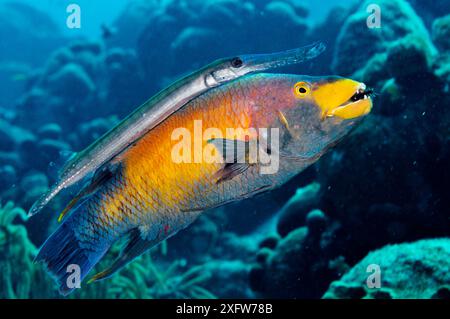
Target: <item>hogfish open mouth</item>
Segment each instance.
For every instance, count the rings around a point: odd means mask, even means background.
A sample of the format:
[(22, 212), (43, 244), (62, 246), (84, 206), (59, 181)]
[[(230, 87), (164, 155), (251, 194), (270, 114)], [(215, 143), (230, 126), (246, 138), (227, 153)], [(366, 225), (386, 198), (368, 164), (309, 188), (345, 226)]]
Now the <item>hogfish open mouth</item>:
[(373, 89), (367, 88), (364, 83), (360, 83), (354, 94), (343, 104), (327, 112), (326, 117), (332, 117), (336, 116), (345, 119), (352, 119), (363, 116), (367, 115), (371, 111), (372, 105), (372, 97), (374, 93)]
[(355, 102), (362, 99), (367, 99), (372, 97), (374, 93), (373, 89), (369, 88), (366, 88), (365, 84), (361, 83), (361, 86), (357, 91), (350, 99), (351, 101)]

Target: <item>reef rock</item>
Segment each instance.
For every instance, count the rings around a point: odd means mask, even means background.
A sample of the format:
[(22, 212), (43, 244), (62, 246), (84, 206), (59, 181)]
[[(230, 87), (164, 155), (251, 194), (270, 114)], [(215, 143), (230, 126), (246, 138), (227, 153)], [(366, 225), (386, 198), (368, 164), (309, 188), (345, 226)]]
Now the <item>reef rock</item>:
[(20, 182), (20, 191), (22, 195), (20, 202), (22, 206), (26, 207), (30, 207), (36, 199), (48, 189), (48, 179), (46, 175), (42, 173), (35, 171), (31, 171), (22, 178)]
[(223, 298), (254, 298), (254, 293), (248, 286), (248, 274), (250, 269), (250, 265), (238, 259), (234, 260), (215, 260), (205, 263), (202, 271), (211, 273), (209, 279), (204, 282), (205, 287), (216, 296)]
[[(145, 17), (130, 8), (125, 15), (119, 18), (119, 24), (124, 24), (124, 18), (133, 25), (132, 17), (138, 16), (141, 25), (145, 25), (137, 39), (137, 53), (148, 79), (161, 78), (162, 73), (172, 79), (183, 73), (201, 66), (215, 59), (240, 53), (248, 53), (267, 52), (297, 47), (306, 42), (307, 26), (305, 19), (307, 12), (306, 8), (297, 2), (285, 0), (273, 1), (255, 1), (257, 2), (227, 0), (215, 1), (192, 1), (186, 2), (174, 0), (155, 5), (151, 3), (141, 4), (142, 12), (149, 12)], [(286, 37), (286, 30), (290, 30), (290, 36)], [(156, 51), (153, 43), (159, 43)], [(275, 41), (266, 41), (271, 38), (279, 40)], [(252, 41), (247, 40), (252, 37)]]
[(22, 144), (28, 141), (35, 141), (35, 136), (29, 131), (18, 126), (16, 126), (4, 120), (0, 119), (0, 151), (9, 151), (14, 150)]
[(432, 37), (434, 42), (441, 51), (450, 51), (450, 14), (443, 17), (434, 20), (432, 27)]
[[(370, 253), (358, 263), (339, 280), (332, 283), (330, 287), (323, 297), (328, 298), (370, 298), (383, 299), (398, 298), (402, 299), (407, 298), (419, 299), (426, 298), (448, 298), (449, 294), (450, 276), (449, 270), (450, 266), (450, 238), (420, 240), (416, 242), (391, 245), (386, 246)], [(379, 278), (375, 277), (379, 272)]]
[(46, 138), (56, 140), (60, 139), (62, 136), (62, 130), (60, 126), (56, 123), (49, 123), (42, 126), (38, 129), (37, 133), (39, 137), (44, 139)]
[[(20, 61), (25, 62), (32, 66), (38, 66), (47, 59), (48, 54), (57, 48), (65, 42), (58, 26), (47, 14), (32, 6), (22, 2), (10, 2), (0, 4), (0, 38), (9, 45), (3, 45), (0, 54), (0, 61)], [(39, 50), (36, 50), (36, 44), (39, 44)]]
[(338, 277), (339, 272), (333, 263), (337, 256), (330, 255), (327, 248), (329, 243), (328, 237), (332, 231), (332, 227), (327, 228), (328, 224), (324, 213), (317, 210), (309, 213), (306, 219), (307, 226), (298, 228), (292, 231), (285, 237), (275, 243), (273, 250), (266, 245), (262, 246), (256, 257), (256, 261), (249, 274), (249, 281), (252, 288), (259, 296), (273, 298), (317, 298), (321, 296), (333, 279)]
[(417, 15), (409, 3), (404, 0), (382, 0), (377, 3), (382, 9), (380, 28), (368, 28), (366, 21), (369, 15), (365, 9), (373, 2), (367, 1), (353, 14), (347, 18), (337, 38), (332, 67), (332, 69), (335, 73), (343, 75), (350, 75), (370, 64), (373, 63), (373, 59), (377, 59), (377, 54), (385, 53), (390, 46), (399, 39), (411, 35), (421, 39), (433, 52), (434, 49), (427, 31), (422, 21)]
[(89, 94), (96, 89), (94, 84), (86, 72), (79, 66), (73, 63), (69, 63), (60, 70), (51, 76), (48, 80), (48, 84), (54, 94), (67, 95), (67, 99), (78, 99)]
[(441, 15), (449, 12), (449, 5), (447, 0), (436, 0), (428, 2), (421, 0), (408, 0), (424, 21), (426, 26), (430, 28), (435, 18), (441, 16)]
[(2, 165), (4, 166), (0, 166), (0, 177), (1, 175), (0, 184), (0, 190), (1, 192), (6, 191), (10, 188), (16, 183), (17, 179), (17, 173), (15, 168), (11, 165)]
[(148, 89), (148, 83), (144, 83), (144, 75), (142, 71), (137, 57), (134, 50), (130, 49), (126, 50), (118, 48), (114, 48), (107, 51), (103, 60), (107, 80), (106, 93), (103, 97), (108, 103), (105, 113), (111, 114), (112, 111), (120, 117), (125, 117), (133, 109), (144, 102), (150, 97), (151, 93)]
[(278, 214), (277, 232), (282, 236), (286, 235), (291, 231), (301, 226), (304, 226), (306, 222), (306, 215), (312, 210), (319, 207), (319, 199), (318, 195), (320, 186), (316, 182), (305, 187), (297, 189), (295, 195), (289, 199), (285, 205), (281, 209)]

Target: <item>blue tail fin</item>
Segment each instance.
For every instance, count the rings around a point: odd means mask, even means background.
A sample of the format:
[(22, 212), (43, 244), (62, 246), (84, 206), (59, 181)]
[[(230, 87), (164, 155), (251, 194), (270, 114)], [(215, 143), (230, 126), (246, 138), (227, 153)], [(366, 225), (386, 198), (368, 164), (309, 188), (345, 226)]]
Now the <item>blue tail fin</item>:
[(55, 232), (44, 243), (35, 259), (35, 262), (43, 262), (59, 286), (59, 292), (63, 295), (67, 295), (74, 290), (69, 286), (67, 280), (72, 273), (70, 265), (77, 265), (80, 270), (80, 281), (83, 280), (88, 273), (103, 256), (109, 247), (99, 247), (94, 250), (92, 245), (83, 245), (76, 236), (72, 223), (72, 218), (69, 217), (65, 222), (61, 224)]

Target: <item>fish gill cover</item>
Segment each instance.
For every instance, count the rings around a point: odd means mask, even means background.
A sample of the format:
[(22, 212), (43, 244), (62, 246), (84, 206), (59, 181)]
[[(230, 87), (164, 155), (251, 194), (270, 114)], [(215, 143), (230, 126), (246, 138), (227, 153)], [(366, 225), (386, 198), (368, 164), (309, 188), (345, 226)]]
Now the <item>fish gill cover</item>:
[[(428, 2), (407, 0), (352, 1), (343, 6), (330, 2), (318, 8), (313, 6), (314, 1), (281, 0), (277, 1), (118, 1), (112, 8), (79, 0), (80, 25), (67, 7), (50, 2), (12, 1), (0, 3), (0, 281), (0, 298), (62, 298), (43, 264), (32, 263), (43, 243), (58, 226), (57, 217), (73, 195), (73, 189), (56, 198), (42, 214), (27, 219), (25, 211), (57, 180), (58, 159), (64, 153), (80, 151), (98, 138), (148, 98), (180, 77), (218, 58), (248, 53), (276, 52), (320, 41), (327, 43), (327, 51), (311, 61), (282, 69), (284, 73), (315, 75), (334, 74), (365, 83), (375, 91), (373, 110), (351, 134), (316, 163), (281, 187), (266, 194), (211, 210), (201, 216), (190, 226), (152, 249), (109, 278), (92, 284), (83, 283), (69, 298), (399, 298), (445, 298), (450, 292), (449, 266), (450, 223), (448, 190), (450, 186), (450, 115), (448, 111), (450, 74), (450, 12), (447, 1)], [(118, 242), (90, 274), (99, 272), (112, 264), (121, 249)]]

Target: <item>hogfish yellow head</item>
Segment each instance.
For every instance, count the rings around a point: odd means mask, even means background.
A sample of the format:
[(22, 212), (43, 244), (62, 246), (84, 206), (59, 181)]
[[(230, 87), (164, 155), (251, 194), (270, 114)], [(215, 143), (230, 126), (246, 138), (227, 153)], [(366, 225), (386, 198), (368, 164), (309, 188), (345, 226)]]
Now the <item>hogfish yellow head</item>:
[[(371, 95), (372, 91), (367, 89), (365, 84), (354, 80), (336, 77), (330, 77), (325, 80), (317, 82), (312, 86), (311, 97), (320, 109), (322, 119), (326, 118), (335, 117), (347, 120), (358, 118), (368, 114), (372, 107)], [(296, 91), (300, 91), (305, 84), (301, 82), (296, 84), (295, 89)]]
[(277, 78), (272, 76), (271, 90), (267, 90), (263, 99), (270, 105), (265, 111), (272, 114), (269, 126), (279, 126), (281, 139), (280, 147), (283, 152), (292, 156), (311, 157), (323, 152), (323, 150), (336, 143), (354, 127), (365, 116), (372, 110), (372, 90), (366, 88), (366, 84), (352, 80), (335, 76), (317, 77), (294, 75), (283, 75)]

